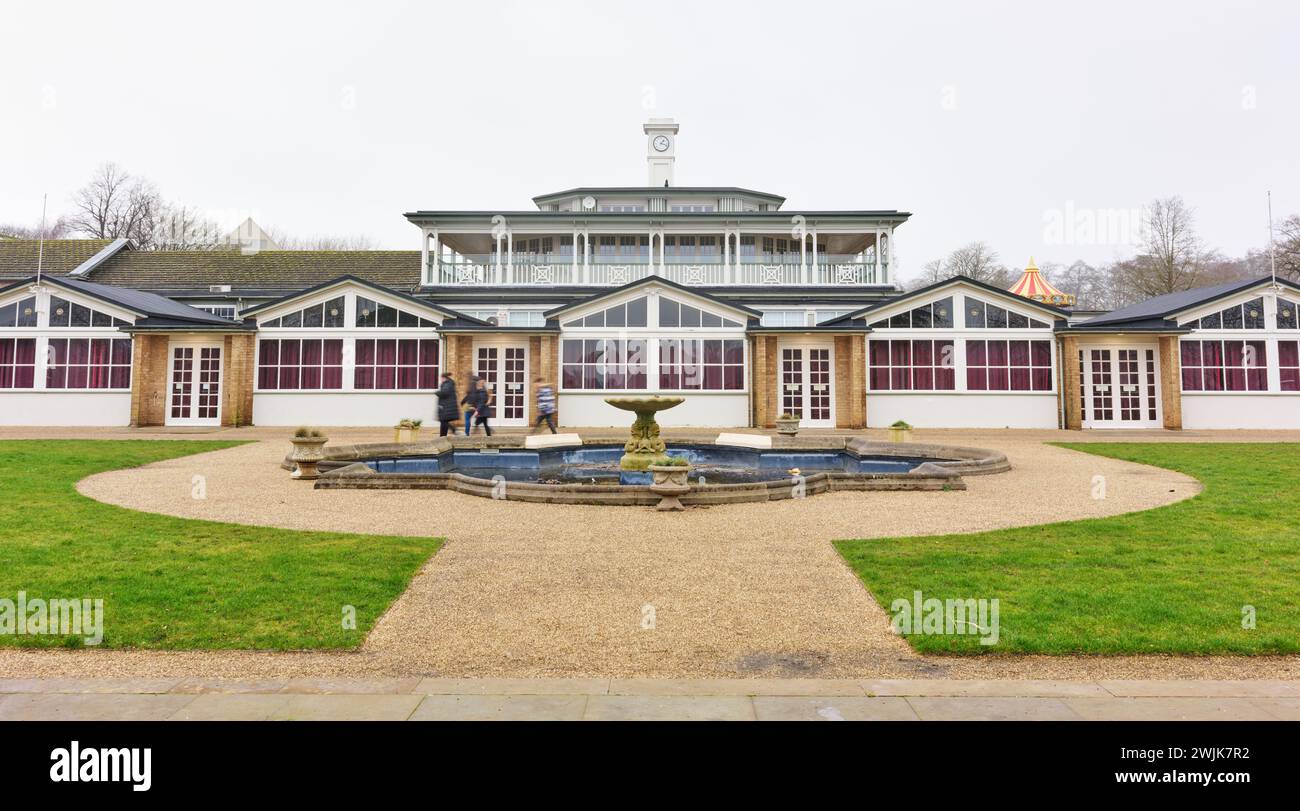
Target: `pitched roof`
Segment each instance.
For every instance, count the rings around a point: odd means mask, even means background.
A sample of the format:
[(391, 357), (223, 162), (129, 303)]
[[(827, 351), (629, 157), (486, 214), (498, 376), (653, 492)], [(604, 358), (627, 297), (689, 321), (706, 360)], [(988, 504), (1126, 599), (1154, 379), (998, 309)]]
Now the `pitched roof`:
[(264, 251), (246, 255), (237, 250), (130, 252), (120, 253), (94, 271), (93, 278), (100, 282), (156, 291), (202, 291), (214, 285), (231, 285), (236, 289), (291, 292), (326, 283), (348, 275), (391, 289), (411, 291), (419, 287), (420, 279), (420, 251)]
[[(178, 326), (190, 328), (245, 329), (252, 328), (153, 293), (91, 282), (79, 278), (62, 276), (44, 278), (41, 283), (77, 292), (91, 298), (115, 305), (134, 313), (140, 317), (135, 326), (144, 328), (153, 327)], [(33, 276), (1, 288), (0, 293), (34, 283), (37, 279)]]
[(1009, 291), (963, 275), (956, 275), (949, 278), (879, 302), (865, 307), (826, 324), (834, 324), (847, 319), (863, 318), (874, 312), (914, 298), (923, 296), (947, 286), (958, 283), (964, 283), (994, 295), (1004, 300), (1012, 301), (1033, 308), (1044, 310), (1059, 316), (1068, 316), (1068, 311), (1048, 303), (1020, 297)]
[[(40, 264), (43, 275), (59, 276), (67, 274), (115, 241), (111, 239), (46, 239), (44, 243)], [(24, 279), (37, 273), (38, 254), (41, 250), (40, 241), (33, 239), (0, 239), (0, 280)]]
[(402, 291), (389, 288), (351, 274), (341, 276), (257, 305), (241, 311), (241, 317), (245, 317), (313, 295), (322, 290), (346, 283), (352, 283), (363, 288), (374, 290), (411, 303), (422, 308), (438, 312), (450, 319), (462, 320), (467, 323), (488, 326), (487, 322), (477, 319), (455, 310), (443, 306), (428, 299), (410, 295)]
[[(1159, 296), (1093, 318), (1074, 326), (1079, 327), (1089, 327), (1143, 321), (1150, 321), (1174, 315), (1182, 311), (1214, 301), (1271, 281), (1271, 277), (1260, 277), (1195, 288)], [(1300, 285), (1280, 277), (1278, 283), (1300, 291)]]

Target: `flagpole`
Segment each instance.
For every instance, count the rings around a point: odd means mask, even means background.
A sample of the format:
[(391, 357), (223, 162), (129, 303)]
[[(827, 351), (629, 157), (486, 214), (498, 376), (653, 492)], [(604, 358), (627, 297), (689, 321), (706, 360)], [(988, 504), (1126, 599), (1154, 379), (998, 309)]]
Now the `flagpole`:
[(1271, 205), (1271, 190), (1267, 191), (1267, 198), (1269, 225), (1269, 242), (1272, 285), (1276, 290), (1277, 287), (1275, 251), (1273, 221)]
[(38, 246), (38, 263), (36, 281), (37, 288), (40, 284), (42, 275), (44, 233), (45, 229), (47, 198), (47, 194), (43, 194), (42, 211), (40, 226)]

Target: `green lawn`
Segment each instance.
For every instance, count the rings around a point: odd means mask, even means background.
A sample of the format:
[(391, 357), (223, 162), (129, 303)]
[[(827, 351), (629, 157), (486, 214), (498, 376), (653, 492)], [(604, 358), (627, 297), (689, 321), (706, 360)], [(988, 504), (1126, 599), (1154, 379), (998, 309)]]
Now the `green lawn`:
[[(1206, 488), (1197, 497), (1169, 506), (1123, 516), (962, 535), (841, 541), (835, 545), (888, 613), (895, 598), (911, 600), (917, 589), (927, 598), (1000, 600), (1000, 639), (997, 645), (981, 646), (976, 635), (907, 634), (909, 642), (922, 652), (999, 653), (1294, 653), (1300, 651), (1300, 444), (1062, 444), (1070, 449), (1177, 470), (1199, 479)], [(1243, 629), (1243, 606), (1255, 607), (1256, 629)]]
[[(89, 474), (224, 448), (240, 443), (201, 441), (0, 441), (0, 599), (16, 601), (21, 590), (31, 599), (104, 599), (104, 647), (285, 649), (353, 647), (407, 585), (414, 573), (441, 544), (439, 539), (293, 531), (184, 519), (138, 512), (96, 502), (75, 492), (74, 484)], [(81, 645), (80, 637), (18, 635), (0, 633), (0, 646)], [(356, 629), (343, 628), (344, 606), (355, 607)], [(306, 487), (289, 481), (286, 472), (284, 487)]]

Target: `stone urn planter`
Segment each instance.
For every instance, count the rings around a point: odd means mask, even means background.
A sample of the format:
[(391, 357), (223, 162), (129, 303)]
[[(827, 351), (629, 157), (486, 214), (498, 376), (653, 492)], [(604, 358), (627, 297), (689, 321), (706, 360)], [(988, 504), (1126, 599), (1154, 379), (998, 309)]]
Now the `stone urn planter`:
[(648, 470), (654, 475), (650, 490), (662, 498), (656, 508), (662, 511), (683, 511), (685, 507), (680, 500), (680, 496), (684, 495), (690, 491), (690, 486), (688, 482), (688, 475), (691, 465), (672, 465), (650, 464)]
[(913, 427), (900, 419), (889, 427), (890, 433), (890, 441), (897, 443), (905, 443), (909, 441), (912, 428)]
[(793, 436), (797, 435), (800, 422), (800, 418), (792, 414), (786, 413), (777, 418), (776, 423), (777, 431), (782, 435), (789, 436)]
[(317, 464), (325, 458), (322, 449), (329, 439), (318, 431), (312, 430), (301, 429), (291, 440), (293, 449), (289, 459), (295, 463), (295, 467), (292, 477), (296, 479), (309, 480), (319, 479)]
[(418, 442), (420, 431), (422, 424), (422, 420), (414, 419), (404, 419), (394, 427), (395, 435), (394, 443), (413, 442)]

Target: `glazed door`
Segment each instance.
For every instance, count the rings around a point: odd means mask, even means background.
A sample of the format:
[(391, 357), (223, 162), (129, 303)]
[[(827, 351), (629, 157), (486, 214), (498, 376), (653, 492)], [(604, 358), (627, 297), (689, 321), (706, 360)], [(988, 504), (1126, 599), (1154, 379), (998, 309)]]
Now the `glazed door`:
[(170, 347), (171, 361), (169, 371), (167, 412), (165, 424), (181, 426), (220, 426), (221, 380), (221, 345), (177, 344)]
[(1083, 399), (1083, 426), (1091, 428), (1142, 428), (1159, 427), (1161, 423), (1156, 353), (1154, 349), (1141, 347), (1087, 348), (1083, 353), (1083, 376), (1085, 387)]
[(790, 413), (800, 417), (802, 427), (834, 427), (832, 410), (833, 396), (831, 362), (831, 352), (829, 347), (783, 347), (781, 351), (780, 388), (780, 413)]
[(495, 398), (495, 424), (503, 426), (523, 426), (527, 424), (528, 373), (527, 364), (527, 350), (525, 346), (492, 345), (476, 348), (476, 359), (475, 374), (484, 379), (492, 390)]

